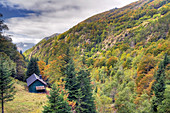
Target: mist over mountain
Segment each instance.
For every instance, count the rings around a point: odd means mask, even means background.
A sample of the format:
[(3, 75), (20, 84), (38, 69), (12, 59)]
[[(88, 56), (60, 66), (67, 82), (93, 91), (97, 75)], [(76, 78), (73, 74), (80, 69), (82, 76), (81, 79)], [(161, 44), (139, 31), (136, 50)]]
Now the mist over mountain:
[[(20, 51), (24, 52), (29, 49), (36, 45), (37, 44), (32, 43), (28, 43), (20, 42), (18, 43), (16, 43), (16, 44), (18, 51)], [(53, 37), (60, 35), (58, 34), (60, 33), (56, 33), (52, 35), (44, 38), (41, 40), (45, 39), (46, 41)]]
[(21, 43), (16, 43), (17, 49), (19, 51), (25, 52), (27, 50), (31, 48), (36, 44), (32, 43), (29, 43), (19, 42)]

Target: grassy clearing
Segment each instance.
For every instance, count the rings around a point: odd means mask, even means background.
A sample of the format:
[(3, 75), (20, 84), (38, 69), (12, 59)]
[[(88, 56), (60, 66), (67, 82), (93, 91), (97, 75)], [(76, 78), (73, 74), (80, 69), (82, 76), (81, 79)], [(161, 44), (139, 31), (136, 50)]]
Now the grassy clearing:
[(42, 107), (45, 103), (47, 101), (46, 94), (42, 94), (30, 93), (26, 90), (25, 85), (26, 87), (26, 83), (16, 80), (15, 79), (16, 83), (15, 81), (15, 86), (17, 93), (16, 91), (15, 99), (12, 101), (5, 103), (5, 113), (41, 113), (42, 109), (43, 109)]

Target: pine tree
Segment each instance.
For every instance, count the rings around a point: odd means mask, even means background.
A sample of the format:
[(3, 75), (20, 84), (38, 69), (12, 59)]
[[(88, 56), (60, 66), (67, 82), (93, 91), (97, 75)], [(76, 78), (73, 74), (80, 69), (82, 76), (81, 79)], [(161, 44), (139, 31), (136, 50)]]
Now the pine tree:
[(12, 72), (14, 69), (14, 64), (12, 60), (10, 60), (10, 58), (4, 53), (0, 52), (0, 97), (2, 109), (2, 113), (4, 113), (4, 104), (5, 102), (13, 100), (15, 92), (14, 89), (12, 79), (10, 76), (11, 76)]
[[(75, 109), (76, 113), (94, 113), (96, 112), (94, 102), (94, 100), (92, 96), (92, 89), (90, 84), (90, 78), (88, 77), (89, 73), (87, 70), (79, 69), (81, 70), (77, 73), (75, 70), (74, 64), (72, 59), (70, 59), (70, 60), (67, 66), (66, 65), (66, 70), (65, 74), (67, 75), (66, 78), (65, 88), (67, 89), (69, 94), (68, 97), (69, 101), (73, 101), (76, 102), (76, 106)], [(75, 75), (78, 74), (77, 76)]]
[(64, 100), (64, 94), (62, 91), (60, 94), (60, 88), (58, 87), (56, 87), (55, 83), (52, 87), (51, 91), (50, 92), (50, 96), (47, 96), (48, 100), (48, 104), (45, 106), (44, 107), (43, 113), (69, 113), (71, 112), (71, 108), (66, 100)]
[(70, 48), (68, 47), (67, 46), (64, 57), (64, 61), (67, 63), (65, 64), (69, 63), (70, 59)]
[(60, 71), (62, 75), (66, 75), (65, 74), (66, 67), (69, 62), (71, 58), (70, 51), (69, 47), (66, 46), (65, 52), (61, 55), (62, 57), (60, 60), (61, 64), (62, 62), (62, 66), (60, 66), (60, 69), (62, 71)]
[[(6, 24), (4, 24), (4, 22), (1, 18), (0, 21), (0, 38), (1, 38), (3, 34), (2, 35), (3, 31), (4, 30), (8, 30), (8, 28)], [(3, 16), (0, 12), (0, 18), (3, 17)]]
[(77, 98), (76, 97), (78, 90), (78, 85), (77, 81), (76, 74), (73, 61), (74, 60), (70, 59), (68, 64), (67, 65), (65, 69), (66, 79), (65, 78), (66, 84), (65, 82), (65, 87), (68, 91), (69, 95), (68, 97), (69, 101), (76, 101)]
[(40, 75), (38, 74), (40, 73), (38, 65), (37, 60), (36, 58), (31, 58), (28, 64), (27, 71), (26, 73), (27, 77), (31, 76), (34, 72), (36, 75)]
[(158, 69), (155, 75), (155, 80), (156, 80), (153, 86), (153, 90), (155, 94), (155, 98), (153, 98), (152, 105), (153, 111), (156, 112), (157, 112), (157, 108), (160, 104), (161, 106), (161, 104), (164, 99), (165, 84), (165, 76), (166, 78), (165, 72), (165, 68), (168, 63), (168, 58), (166, 53), (164, 59), (164, 60), (160, 62), (159, 67), (158, 65)]
[(88, 77), (90, 74), (87, 70), (81, 69), (80, 70), (78, 73), (77, 80), (79, 82), (78, 85), (79, 88), (78, 93), (77, 103), (76, 112), (81, 113), (95, 113), (96, 111), (95, 105), (94, 102), (94, 98), (92, 96), (92, 89), (90, 81), (90, 78)]
[(170, 85), (166, 85), (165, 93), (164, 94), (164, 98), (165, 98), (162, 102), (162, 104), (158, 106), (158, 113), (170, 113)]
[(83, 95), (83, 93), (81, 89), (82, 88), (79, 88), (76, 96), (76, 110), (75, 108), (76, 113), (84, 113), (82, 112), (87, 111), (87, 108), (86, 108), (81, 107), (87, 104), (83, 102), (83, 97), (84, 99), (85, 95)]

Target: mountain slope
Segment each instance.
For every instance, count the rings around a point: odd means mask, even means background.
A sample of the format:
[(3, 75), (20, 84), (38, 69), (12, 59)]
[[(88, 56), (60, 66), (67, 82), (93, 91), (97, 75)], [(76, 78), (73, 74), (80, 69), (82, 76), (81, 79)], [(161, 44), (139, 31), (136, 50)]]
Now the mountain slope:
[[(49, 79), (51, 83), (56, 82), (61, 82), (65, 76), (63, 70), (65, 65), (65, 61), (69, 55), (74, 59), (76, 70), (85, 67), (90, 71), (90, 76), (93, 87), (93, 95), (95, 99), (96, 107), (97, 111), (102, 113), (116, 111), (119, 113), (123, 113), (125, 112), (130, 113), (153, 112), (153, 106), (157, 106), (155, 110), (159, 111), (161, 106), (164, 106), (161, 102), (155, 103), (160, 99), (155, 96), (157, 93), (153, 88), (157, 82), (155, 81), (161, 81), (164, 86), (160, 90), (163, 98), (164, 91), (170, 90), (166, 88), (170, 82), (170, 29), (169, 31), (170, 23), (170, 5), (169, 0), (142, 0), (130, 4), (122, 8), (110, 10), (87, 19), (65, 32), (48, 40), (43, 40), (35, 46), (24, 53), (24, 54), (28, 60), (32, 56), (39, 58), (43, 65), (47, 62), (42, 71), (44, 75)], [(163, 78), (155, 77), (157, 73), (159, 75), (160, 70), (161, 70)], [(165, 62), (163, 68), (159, 68), (162, 66), (158, 66), (161, 62)], [(163, 101), (168, 101), (168, 97), (164, 96), (167, 98)], [(164, 107), (164, 111), (169, 109)], [(70, 54), (67, 53), (69, 49)]]
[(59, 33), (56, 33), (52, 35), (44, 38), (46, 40), (50, 39), (51, 38), (59, 35)]
[[(123, 43), (127, 43), (129, 46), (133, 46), (137, 44), (139, 42), (146, 42), (150, 41), (150, 42), (159, 40), (161, 38), (165, 38), (168, 32), (169, 28), (169, 14), (168, 9), (169, 11), (169, 5), (167, 0), (141, 0), (139, 1), (131, 4), (122, 8), (108, 11), (97, 15), (90, 18), (80, 23), (64, 33), (54, 37), (46, 41), (42, 41), (32, 48), (26, 52), (25, 53), (26, 57), (34, 55), (37, 56), (41, 59), (48, 59), (52, 60), (56, 53), (55, 54), (56, 49), (55, 46), (59, 43), (61, 42), (69, 44), (72, 46), (77, 48), (77, 51), (82, 51), (81, 54), (86, 51), (90, 51), (95, 48), (99, 48), (100, 46), (100, 49), (105, 50), (109, 47), (111, 47), (117, 43), (123, 41)], [(165, 28), (160, 30), (159, 28)], [(149, 33), (144, 33), (147, 31)], [(41, 48), (43, 47), (44, 49)]]

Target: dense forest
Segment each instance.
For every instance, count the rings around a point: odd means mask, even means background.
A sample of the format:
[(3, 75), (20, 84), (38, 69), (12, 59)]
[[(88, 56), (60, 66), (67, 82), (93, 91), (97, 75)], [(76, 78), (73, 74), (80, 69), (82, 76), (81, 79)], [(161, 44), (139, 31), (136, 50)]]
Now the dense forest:
[[(94, 16), (80, 23), (64, 33), (52, 38), (48, 40), (43, 40), (35, 46), (24, 53), (27, 59), (31, 58), (33, 56), (40, 59), (39, 64), (41, 72), (44, 78), (48, 78), (48, 82), (52, 83), (56, 82), (60, 83), (66, 77), (63, 70), (67, 64), (67, 58), (69, 57), (73, 58), (76, 69), (85, 68), (90, 71), (89, 76), (90, 77), (93, 90), (93, 96), (95, 99), (95, 103), (97, 112), (105, 113), (107, 112), (116, 111), (119, 113), (128, 113), (139, 112), (137, 113), (146, 112), (144, 113), (159, 112), (166, 113), (170, 112), (169, 105), (169, 99), (168, 94), (170, 91), (169, 87), (170, 73), (170, 33), (169, 29), (170, 17), (170, 4), (168, 0), (140, 0), (121, 8), (117, 8)], [(68, 47), (70, 51), (70, 55), (68, 55)]]
[(62, 102), (55, 105), (59, 106), (57, 109), (61, 110), (60, 105), (66, 106), (63, 112), (76, 111), (77, 113), (81, 112), (94, 113), (96, 112), (101, 113), (109, 113), (113, 112), (122, 113), (170, 113), (170, 95), (169, 97), (170, 89), (170, 29), (169, 31), (170, 23), (170, 0), (140, 0), (121, 8), (116, 8), (93, 16), (87, 19), (65, 32), (56, 36), (49, 38), (48, 40), (44, 39), (32, 48), (26, 51), (23, 55), (16, 51), (16, 47), (9, 38), (3, 37), (1, 34), (0, 43), (0, 52), (4, 52), (16, 65), (17, 74), (14, 73), (12, 76), (23, 81), (28, 77), (26, 74), (26, 64), (34, 58), (38, 64), (40, 74), (42, 75), (43, 80), (47, 82), (50, 87), (52, 87), (50, 94), (48, 104), (44, 108), (44, 113), (52, 112), (54, 99), (55, 97)]

